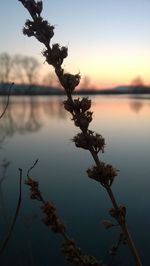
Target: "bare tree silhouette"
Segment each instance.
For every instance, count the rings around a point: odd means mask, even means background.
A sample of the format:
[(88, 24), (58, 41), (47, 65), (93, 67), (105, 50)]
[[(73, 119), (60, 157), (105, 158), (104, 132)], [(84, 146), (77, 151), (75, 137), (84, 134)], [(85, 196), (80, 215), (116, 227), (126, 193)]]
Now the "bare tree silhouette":
[(11, 70), (12, 66), (12, 59), (8, 53), (3, 53), (1, 54), (0, 55), (0, 82), (3, 83), (8, 83), (13, 82), (10, 79)]

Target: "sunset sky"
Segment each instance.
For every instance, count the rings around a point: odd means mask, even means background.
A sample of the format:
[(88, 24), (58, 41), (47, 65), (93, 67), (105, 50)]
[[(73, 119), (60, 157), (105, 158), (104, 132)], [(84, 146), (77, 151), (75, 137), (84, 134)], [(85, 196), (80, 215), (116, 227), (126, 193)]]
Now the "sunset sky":
[[(58, 42), (62, 45), (68, 46), (69, 50), (69, 56), (64, 63), (64, 68), (68, 71), (75, 73), (80, 72), (82, 76), (89, 76), (92, 85), (98, 88), (107, 88), (120, 85), (130, 84), (133, 79), (140, 76), (146, 84), (150, 84), (150, 0), (73, 0), (44, 0), (43, 17), (55, 26), (55, 36), (51, 42)], [(0, 0), (0, 53), (7, 52), (12, 55), (17, 53), (36, 57), (40, 62), (44, 62), (41, 53), (43, 45), (33, 38), (28, 38), (22, 34), (22, 30), (24, 23), (30, 16), (18, 0)], [(44, 65), (42, 73), (48, 72), (48, 67)]]

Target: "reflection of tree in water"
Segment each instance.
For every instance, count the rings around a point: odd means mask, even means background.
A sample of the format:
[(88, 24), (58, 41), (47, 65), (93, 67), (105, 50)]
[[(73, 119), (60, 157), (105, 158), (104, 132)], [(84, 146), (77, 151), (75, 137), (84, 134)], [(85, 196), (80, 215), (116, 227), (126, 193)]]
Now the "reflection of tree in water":
[[(12, 136), (16, 133), (23, 134), (39, 131), (44, 125), (44, 118), (47, 117), (55, 118), (60, 119), (65, 119), (66, 117), (66, 113), (64, 109), (63, 110), (62, 100), (57, 98), (52, 97), (48, 99), (44, 99), (37, 97), (25, 97), (23, 98), (11, 97), (11, 100), (7, 109), (5, 116), (0, 122), (1, 126), (1, 133), (0, 139), (2, 139), (4, 135), (7, 136)], [(5, 105), (5, 97), (1, 97), (0, 100), (0, 106), (2, 110)]]
[(1, 136), (0, 139), (0, 149), (4, 148), (3, 147), (3, 145), (5, 138), (5, 136)]
[(0, 184), (0, 209), (1, 215), (0, 215), (3, 220), (4, 220), (4, 223), (6, 226), (8, 230), (8, 228), (9, 223), (7, 217), (6, 210), (4, 202), (4, 198), (2, 188), (3, 183), (7, 177), (7, 170), (10, 164), (10, 161), (6, 160), (8, 159), (3, 159), (3, 160), (0, 166), (1, 166)]
[(136, 95), (137, 94), (129, 96), (131, 97), (131, 100), (129, 104), (131, 108), (134, 112), (139, 113), (143, 107), (144, 106), (150, 106), (150, 98), (149, 94), (138, 94)]
[(43, 105), (43, 109), (45, 113), (46, 114), (50, 117), (55, 117), (59, 119), (65, 119), (67, 115), (65, 109), (63, 107), (63, 101), (60, 99), (52, 99), (49, 101), (44, 103)]
[[(16, 244), (17, 239), (14, 239), (14, 235), (13, 237), (9, 235), (11, 222), (8, 215), (9, 214), (9, 210), (7, 205), (6, 204), (6, 198), (5, 200), (6, 192), (3, 191), (4, 187), (3, 186), (8, 176), (7, 171), (11, 163), (10, 161), (4, 158), (3, 160), (0, 160), (0, 218), (1, 216), (0, 223), (0, 229), (1, 233), (0, 240), (0, 248), (2, 253), (3, 251), (3, 246), (6, 253), (6, 260), (4, 256), (4, 265), (6, 261), (6, 264), (11, 261), (11, 255), (8, 250), (8, 255), (7, 252), (7, 244), (5, 245), (7, 239), (8, 241), (8, 235), (9, 237), (9, 242), (11, 237), (11, 241), (9, 244), (13, 250), (13, 257), (15, 257), (15, 265), (18, 266), (24, 266), (26, 265), (31, 266), (35, 266), (34, 260), (31, 247), (30, 249), (29, 246), (29, 240), (25, 247), (23, 249), (22, 246), (19, 246), (20, 242), (17, 246), (19, 247), (17, 250), (13, 247), (17, 245)], [(4, 136), (0, 138), (0, 150), (2, 150), (4, 145), (5, 135)], [(9, 121), (13, 122), (13, 116), (10, 111), (11, 109), (9, 111)], [(23, 112), (19, 113), (19, 117), (17, 117), (18, 120), (18, 118), (22, 120), (23, 116)], [(4, 117), (1, 116), (2, 120), (1, 118), (0, 120), (3, 121)], [(32, 113), (32, 110), (30, 110), (30, 113)], [(2, 263), (3, 261), (3, 257), (1, 261)], [(22, 110), (24, 111), (24, 107)], [(4, 109), (5, 108), (1, 109), (4, 110)], [(23, 256), (23, 254), (24, 255), (24, 259)], [(3, 103), (1, 106), (2, 107)], [(26, 254), (24, 253), (27, 252)], [(23, 261), (22, 260), (23, 257)]]
[[(6, 203), (5, 195), (3, 189), (3, 184), (6, 180), (8, 176), (7, 175), (7, 170), (11, 163), (9, 160), (5, 159), (4, 158), (0, 164), (0, 218), (1, 216), (0, 223), (0, 231), (4, 233), (2, 235), (1, 233), (0, 242), (1, 244), (5, 238), (5, 237), (10, 229), (10, 224), (11, 222), (9, 218), (8, 217), (9, 210)], [(32, 253), (31, 244), (29, 240), (29, 235), (28, 238), (23, 240), (27, 242), (22, 246), (19, 247), (19, 242), (18, 244), (19, 250), (16, 250), (14, 247), (13, 253), (14, 251), (15, 261), (15, 265), (20, 266), (24, 266), (26, 265), (31, 266), (35, 266), (33, 254)], [(11, 235), (11, 243), (8, 245), (11, 245), (12, 249), (16, 244), (16, 240), (17, 242), (18, 240), (13, 234), (13, 238)], [(34, 217), (30, 217), (30, 223), (35, 219), (35, 215)], [(5, 250), (7, 254), (7, 246)], [(24, 257), (23, 262), (22, 259), (23, 255)], [(27, 234), (27, 229), (26, 232)]]
[(143, 106), (143, 102), (139, 100), (133, 100), (130, 104), (131, 109), (136, 113), (139, 113)]
[(29, 132), (35, 132), (39, 130), (42, 126), (42, 122), (40, 120), (39, 111), (35, 98), (31, 97), (30, 96), (29, 103), (30, 101), (29, 118), (26, 124), (26, 130)]

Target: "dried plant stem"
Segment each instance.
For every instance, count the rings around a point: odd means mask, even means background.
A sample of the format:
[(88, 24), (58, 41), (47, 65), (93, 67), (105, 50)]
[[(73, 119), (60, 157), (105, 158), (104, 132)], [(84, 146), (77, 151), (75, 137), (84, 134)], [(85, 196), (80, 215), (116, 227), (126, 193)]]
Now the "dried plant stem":
[(132, 253), (135, 259), (136, 263), (137, 266), (142, 266), (142, 263), (138, 252), (135, 246), (130, 233), (128, 229), (126, 222), (125, 224), (122, 224), (121, 227), (124, 234), (126, 238), (128, 245), (129, 246)]
[[(130, 233), (127, 226), (126, 221), (125, 223), (121, 223), (120, 226), (125, 237), (129, 247), (135, 259), (136, 263), (137, 266), (142, 266), (141, 260), (140, 259), (139, 254), (135, 246)], [(114, 194), (111, 189), (112, 188), (108, 187), (107, 190), (109, 196), (115, 209), (118, 210), (119, 208), (119, 207), (116, 201)]]
[[(86, 265), (85, 266), (87, 265), (86, 261), (85, 261), (83, 256), (81, 255), (80, 254), (76, 248), (74, 248), (74, 254), (77, 259), (78, 257), (78, 259), (82, 265)], [(69, 236), (69, 234), (65, 231), (60, 231), (59, 234), (64, 238), (65, 242), (69, 245), (71, 242), (72, 244), (72, 240)], [(39, 200), (44, 206), (46, 203), (46, 202), (43, 197), (44, 196), (40, 195), (40, 200)]]
[[(77, 257), (82, 264), (83, 265), (85, 265), (86, 266), (87, 264), (85, 261), (83, 256), (79, 254), (79, 252), (75, 250), (76, 259)], [(68, 234), (64, 232), (63, 231), (62, 235), (66, 242), (70, 243), (72, 241)]]
[[(67, 111), (71, 113), (75, 126), (80, 128), (81, 132), (75, 136), (73, 140), (75, 143), (76, 147), (82, 148), (88, 150), (91, 154), (94, 160), (96, 165), (89, 169), (87, 171), (88, 176), (98, 182), (104, 187), (108, 194), (113, 206), (110, 210), (110, 214), (118, 223), (135, 260), (136, 266), (142, 266), (140, 258), (132, 239), (127, 227), (126, 220), (126, 208), (118, 204), (115, 196), (112, 191), (111, 186), (114, 180), (117, 175), (117, 170), (113, 166), (100, 161), (98, 155), (99, 151), (104, 152), (105, 141), (103, 137), (99, 134), (95, 133), (89, 129), (89, 125), (92, 120), (92, 112), (89, 110), (91, 106), (91, 101), (87, 98), (83, 98), (73, 99), (72, 96), (74, 89), (79, 85), (80, 79), (80, 75), (78, 74), (74, 75), (69, 73), (65, 73), (64, 69), (62, 68), (62, 64), (64, 60), (68, 55), (68, 51), (67, 47), (61, 46), (57, 43), (51, 45), (50, 43), (52, 38), (54, 35), (54, 26), (48, 23), (48, 21), (43, 19), (41, 13), (43, 8), (42, 1), (28, 0), (19, 0), (23, 5), (29, 12), (33, 20), (27, 20), (23, 29), (23, 33), (29, 37), (33, 36), (39, 41), (44, 44), (45, 48), (42, 54), (46, 58), (46, 62), (54, 67), (57, 76), (59, 80), (67, 95), (67, 99), (64, 103), (64, 107)], [(36, 197), (37, 189), (31, 196)], [(32, 185), (31, 179), (27, 184)], [(34, 189), (34, 183), (33, 186)]]
[(41, 191), (39, 189), (39, 183), (31, 178), (30, 175), (31, 170), (35, 167), (38, 161), (37, 159), (34, 164), (31, 166), (27, 172), (27, 179), (25, 182), (26, 185), (30, 186), (30, 197), (33, 199), (37, 200), (42, 204), (41, 207), (42, 211), (45, 216), (42, 220), (44, 224), (51, 228), (52, 231), (59, 234), (63, 237), (65, 241), (62, 246), (62, 251), (66, 257), (66, 259), (73, 263), (73, 264), (76, 263), (76, 265), (91, 266), (104, 266), (103, 262), (98, 262), (94, 257), (90, 256), (88, 256), (82, 253), (80, 248), (78, 248), (74, 240), (70, 238), (68, 233), (64, 224), (60, 219), (56, 212), (56, 209), (53, 203), (51, 202), (46, 201), (42, 195)]
[[(136, 264), (138, 266), (142, 266), (142, 263), (138, 252), (133, 241), (130, 233), (127, 226), (126, 222), (121, 220), (118, 221), (119, 224), (126, 239), (128, 245), (131, 251), (134, 258), (135, 258)], [(119, 210), (119, 206), (116, 200), (116, 198), (110, 186), (105, 186), (105, 188), (108, 194), (114, 208), (118, 213)], [(92, 148), (89, 149), (89, 150), (97, 166), (99, 167), (100, 163), (99, 157), (98, 156)], [(73, 96), (70, 96), (68, 97), (72, 104), (73, 106), (74, 104), (72, 97)], [(85, 136), (86, 138), (87, 136), (87, 131), (83, 132), (84, 131), (80, 128), (82, 131)]]
[[(126, 240), (131, 251), (133, 256), (134, 256), (136, 263), (137, 266), (142, 266), (142, 265), (139, 254), (135, 246), (130, 233), (129, 231), (126, 223), (125, 220), (123, 222), (121, 218), (118, 222), (126, 239)], [(119, 211), (119, 206), (116, 200), (116, 198), (110, 186), (105, 186), (105, 188), (108, 194), (114, 208), (118, 213)], [(89, 150), (97, 166), (99, 167), (100, 163), (99, 157), (98, 156), (92, 148), (89, 149)], [(74, 104), (71, 94), (68, 98), (72, 105), (74, 106)], [(87, 131), (83, 132), (84, 131), (80, 128), (85, 136), (86, 138), (87, 136)], [(76, 113), (75, 107), (74, 110)]]
[(12, 83), (9, 88), (8, 91), (7, 97), (7, 101), (4, 109), (0, 116), (0, 120), (4, 115), (5, 113), (9, 104), (9, 99), (12, 87), (13, 87), (14, 83)]
[(19, 212), (21, 203), (22, 195), (22, 169), (19, 168), (20, 175), (19, 184), (19, 194), (18, 201), (14, 217), (11, 225), (7, 235), (0, 248), (0, 256), (4, 250), (5, 249), (10, 238), (16, 222)]
[[(128, 229), (127, 224), (126, 225), (125, 221), (118, 221), (123, 233), (125, 237), (129, 247), (135, 259), (136, 263), (137, 266), (142, 266), (142, 264), (140, 259), (139, 254), (135, 246), (130, 233)], [(118, 213), (119, 210), (119, 206), (116, 200), (116, 198), (110, 186), (105, 186), (105, 188), (108, 194), (114, 208)], [(99, 166), (100, 165), (100, 161), (98, 156), (92, 148), (89, 150), (97, 166)], [(73, 106), (74, 104), (73, 100), (71, 95), (69, 98), (69, 99), (72, 103)], [(87, 132), (83, 132), (83, 133), (85, 136), (86, 137)], [(81, 127), (80, 129), (82, 130)]]
[[(135, 259), (136, 263), (137, 266), (142, 266), (141, 260), (138, 252), (132, 239), (130, 232), (129, 232), (127, 224), (124, 222), (119, 222), (120, 228), (121, 226), (122, 231), (126, 238), (126, 240), (131, 251)], [(111, 201), (113, 206), (117, 212), (119, 210), (119, 206), (116, 200), (116, 198), (110, 186), (106, 186), (108, 187), (105, 187)], [(100, 165), (100, 161), (98, 156), (92, 148), (89, 150), (97, 166), (99, 166)], [(72, 97), (71, 95), (69, 98), (69, 99), (72, 103), (73, 106), (74, 104)], [(88, 132), (83, 132), (86, 138), (86, 133)], [(80, 129), (82, 130), (81, 127)]]

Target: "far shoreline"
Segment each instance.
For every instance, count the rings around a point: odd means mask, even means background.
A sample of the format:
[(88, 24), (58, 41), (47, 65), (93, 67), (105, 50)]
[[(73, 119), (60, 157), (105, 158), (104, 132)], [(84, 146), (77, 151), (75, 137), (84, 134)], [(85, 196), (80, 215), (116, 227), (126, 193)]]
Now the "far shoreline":
[[(106, 89), (96, 89), (92, 88), (84, 89), (77, 89), (74, 93), (74, 95), (81, 95), (85, 96), (92, 95), (137, 95), (150, 94), (150, 86), (140, 86), (136, 85), (138, 86), (119, 86), (114, 88)], [(10, 95), (13, 96), (61, 96), (65, 95), (65, 92), (60, 88), (44, 86), (36, 85), (32, 84), (14, 84), (11, 89)], [(7, 96), (9, 93), (9, 89), (11, 85), (10, 83), (3, 83), (5, 84), (0, 84), (0, 96)]]

